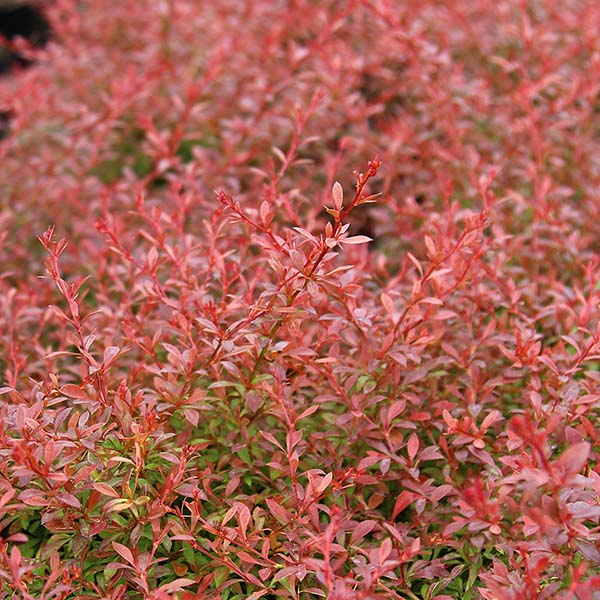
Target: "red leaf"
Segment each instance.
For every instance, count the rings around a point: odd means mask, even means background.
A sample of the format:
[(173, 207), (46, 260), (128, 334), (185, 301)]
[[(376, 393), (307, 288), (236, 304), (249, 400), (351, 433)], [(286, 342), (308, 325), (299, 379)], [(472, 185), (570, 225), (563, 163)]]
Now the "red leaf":
[(26, 490), (19, 495), (19, 500), (25, 504), (31, 506), (48, 506), (48, 500), (46, 496), (41, 491), (35, 490)]
[(77, 509), (81, 509), (81, 504), (77, 497), (69, 493), (61, 493), (56, 496), (62, 503), (66, 505)]
[(276, 439), (270, 432), (264, 431), (259, 431), (259, 434), (268, 441), (274, 445), (282, 451), (284, 451), (283, 447), (280, 444)]
[(359, 544), (367, 534), (371, 532), (377, 524), (376, 520), (367, 520), (359, 522), (353, 529), (350, 541), (351, 544)]
[(60, 388), (60, 392), (65, 396), (70, 398), (81, 399), (86, 399), (87, 395), (79, 386), (72, 384), (66, 384)]
[(405, 490), (400, 493), (395, 503), (392, 514), (392, 520), (395, 520), (397, 516), (411, 504), (415, 499), (419, 498), (418, 494)]
[(392, 542), (390, 538), (385, 538), (382, 543), (379, 549), (379, 564), (383, 564), (386, 561), (390, 554), (392, 549)]
[(417, 434), (413, 433), (410, 437), (407, 444), (407, 451), (410, 460), (412, 464), (416, 455), (419, 449), (419, 440)]
[(297, 422), (298, 421), (309, 416), (318, 410), (318, 405), (313, 405), (304, 410), (297, 418)]
[(563, 476), (561, 481), (566, 484), (570, 482), (575, 476), (579, 474), (588, 459), (590, 453), (591, 447), (588, 442), (581, 442), (566, 449), (557, 460), (553, 462), (553, 466), (562, 469)]
[(251, 556), (251, 555), (244, 551), (239, 551), (238, 550), (237, 555), (242, 561), (247, 563), (249, 564), (264, 565), (264, 563)]
[(333, 478), (333, 474), (330, 472), (325, 475), (318, 483), (316, 487), (316, 492), (320, 494), (321, 493), (329, 486)]
[(193, 585), (196, 582), (192, 579), (186, 578), (179, 578), (169, 583), (162, 585), (159, 589), (164, 592), (173, 592), (187, 586)]
[(115, 550), (119, 555), (133, 566), (137, 566), (132, 552), (126, 546), (116, 541), (112, 541), (112, 545)]
[(199, 422), (199, 413), (195, 410), (189, 408), (185, 408), (187, 409), (184, 409), (184, 416), (189, 423), (195, 427), (197, 427)]
[(91, 486), (97, 491), (104, 495), (109, 496), (115, 498), (120, 498), (120, 496), (110, 485), (103, 483), (99, 482), (97, 483), (92, 483)]
[(237, 518), (242, 536), (245, 537), (248, 525), (251, 519), (250, 509), (244, 504), (238, 501), (236, 504), (238, 508), (237, 514)]
[(266, 503), (269, 509), (274, 516), (284, 525), (288, 523), (291, 517), (290, 513), (286, 509), (273, 499), (266, 499)]
[(16, 492), (15, 488), (11, 488), (5, 492), (0, 499), (0, 507), (4, 506), (15, 496)]
[(232, 495), (235, 490), (236, 490), (240, 483), (240, 478), (238, 475), (234, 475), (227, 484), (226, 486), (225, 493), (225, 497), (228, 497)]

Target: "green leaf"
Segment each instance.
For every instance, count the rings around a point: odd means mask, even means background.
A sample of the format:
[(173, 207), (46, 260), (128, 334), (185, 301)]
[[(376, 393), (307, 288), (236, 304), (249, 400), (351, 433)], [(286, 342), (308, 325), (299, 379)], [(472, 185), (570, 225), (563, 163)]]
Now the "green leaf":
[(216, 567), (215, 571), (214, 584), (217, 588), (221, 586), (227, 579), (230, 574), (230, 570), (227, 566)]

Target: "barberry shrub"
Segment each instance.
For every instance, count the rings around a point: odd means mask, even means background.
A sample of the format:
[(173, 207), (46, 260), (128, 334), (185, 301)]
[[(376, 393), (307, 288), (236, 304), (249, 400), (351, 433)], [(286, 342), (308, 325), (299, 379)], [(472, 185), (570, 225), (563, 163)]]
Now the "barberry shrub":
[(44, 49), (13, 41), (35, 66), (0, 80), (0, 109), (12, 114), (11, 133), (1, 143), (0, 276), (0, 598), (44, 599), (381, 599), (587, 600), (598, 599), (600, 559), (600, 255), (599, 4), (591, 1), (380, 0), (56, 1), (44, 7), (54, 35)]

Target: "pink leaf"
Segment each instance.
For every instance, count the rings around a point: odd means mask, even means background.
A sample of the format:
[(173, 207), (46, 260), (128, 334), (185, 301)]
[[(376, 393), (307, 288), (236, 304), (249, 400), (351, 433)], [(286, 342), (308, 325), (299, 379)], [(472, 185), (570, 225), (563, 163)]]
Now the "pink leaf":
[(265, 564), (261, 561), (253, 557), (248, 553), (244, 551), (238, 551), (237, 554), (238, 558), (239, 558), (244, 562), (249, 564), (258, 565), (263, 565)]
[(419, 448), (419, 440), (417, 434), (413, 433), (410, 437), (407, 444), (407, 450), (411, 464), (414, 460)]
[(135, 566), (135, 560), (133, 555), (131, 551), (124, 545), (116, 541), (112, 541), (112, 545), (115, 550), (119, 555), (133, 566)]
[(287, 524), (291, 517), (290, 513), (282, 506), (274, 500), (269, 498), (266, 501), (267, 506), (273, 515), (283, 524)]
[(81, 504), (77, 497), (69, 493), (61, 493), (56, 496), (62, 503), (66, 505), (77, 509), (81, 509)]
[(242, 536), (245, 537), (246, 533), (251, 517), (250, 511), (246, 505), (238, 501), (236, 504), (238, 508), (237, 514), (237, 518)]
[(316, 490), (317, 493), (322, 493), (330, 484), (333, 478), (332, 472), (328, 473), (321, 479), (317, 485)]
[(115, 498), (119, 498), (120, 496), (111, 486), (105, 483), (97, 482), (99, 483), (93, 483), (91, 484), (94, 489), (100, 493), (107, 496)]
[(295, 227), (293, 229), (295, 230), (299, 233), (304, 237), (309, 240), (315, 245), (319, 244), (318, 243), (318, 240), (311, 234), (305, 229), (304, 229), (300, 227)]
[(562, 482), (567, 483), (571, 481), (581, 471), (589, 457), (591, 447), (588, 442), (581, 442), (566, 449), (556, 461), (554, 461), (553, 466), (561, 468), (563, 473)]
[(157, 249), (154, 246), (149, 250), (147, 258), (148, 265), (151, 271), (153, 271), (157, 263), (158, 259), (158, 253)]
[(60, 392), (65, 396), (70, 398), (81, 399), (86, 399), (87, 395), (79, 386), (72, 384), (66, 384), (60, 388)]
[(109, 346), (104, 350), (103, 363), (105, 367), (111, 364), (120, 351), (120, 348), (116, 346)]
[(162, 585), (159, 589), (164, 592), (173, 592), (179, 590), (184, 587), (192, 585), (195, 583), (195, 580), (187, 578), (180, 578), (166, 584)]
[(399, 495), (395, 503), (392, 514), (392, 520), (395, 520), (397, 516), (411, 504), (415, 499), (419, 498), (419, 495), (413, 492), (408, 491), (404, 489)]
[(352, 544), (359, 544), (367, 534), (371, 532), (377, 524), (376, 520), (369, 519), (361, 522), (353, 528), (351, 537), (350, 542)]
[(15, 496), (16, 492), (15, 488), (11, 488), (5, 492), (0, 499), (0, 507), (4, 506)]
[(187, 409), (184, 409), (184, 416), (189, 423), (195, 427), (197, 427), (199, 422), (199, 413), (195, 410), (189, 408), (185, 408)]
[(370, 242), (372, 241), (372, 238), (364, 235), (358, 235), (338, 240), (342, 244), (353, 245), (357, 245)]
[(379, 549), (379, 564), (383, 564), (386, 561), (390, 554), (392, 549), (392, 542), (390, 538), (385, 538), (382, 543)]
[(343, 207), (343, 189), (340, 183), (336, 181), (333, 186), (332, 193), (334, 202), (334, 206), (336, 210), (341, 211)]
[(304, 410), (297, 418), (297, 422), (298, 421), (309, 416), (318, 410), (318, 405), (313, 405)]
[(281, 445), (273, 435), (269, 432), (263, 431), (259, 431), (259, 434), (265, 439), (274, 445), (282, 451), (284, 451), (283, 447)]

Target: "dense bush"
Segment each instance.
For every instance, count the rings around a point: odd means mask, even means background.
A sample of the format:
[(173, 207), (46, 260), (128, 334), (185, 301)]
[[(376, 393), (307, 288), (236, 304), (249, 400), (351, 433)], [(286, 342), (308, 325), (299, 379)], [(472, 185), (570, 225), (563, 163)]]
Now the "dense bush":
[(507, 600), (600, 598), (600, 574), (600, 223), (600, 5), (590, 0), (451, 0), (218, 0), (58, 1), (46, 5), (54, 36), (43, 50), (16, 41), (36, 66), (0, 81), (0, 109), (12, 114), (11, 135), (1, 142), (0, 393), (0, 598), (117, 599), (466, 599)]

